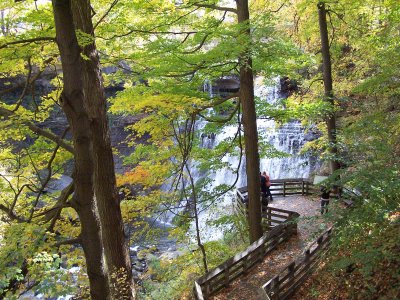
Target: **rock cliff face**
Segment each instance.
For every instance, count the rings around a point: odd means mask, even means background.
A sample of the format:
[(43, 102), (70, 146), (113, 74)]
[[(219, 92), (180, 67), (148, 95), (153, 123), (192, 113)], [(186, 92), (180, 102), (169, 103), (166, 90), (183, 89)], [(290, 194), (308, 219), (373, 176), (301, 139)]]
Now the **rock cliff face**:
[(293, 94), (293, 93), (298, 91), (298, 87), (296, 81), (286, 76), (281, 78), (280, 79), (280, 93), (282, 98), (286, 98)]
[[(133, 116), (123, 117), (110, 115), (109, 120), (112, 145), (120, 155), (114, 155), (116, 171), (120, 173), (124, 171), (122, 163), (121, 155), (126, 155), (132, 152), (132, 148), (127, 146), (125, 140), (129, 133), (124, 129), (128, 126), (138, 121), (141, 116)], [(46, 72), (38, 79), (34, 83), (26, 92), (23, 98), (23, 107), (33, 110), (37, 109), (40, 105), (43, 96), (48, 94), (55, 90), (51, 82), (54, 77), (54, 73)], [(23, 75), (9, 78), (0, 78), (0, 89), (1, 101), (6, 104), (11, 104), (16, 103), (23, 93), (26, 82), (26, 79)], [(68, 126), (67, 120), (64, 113), (58, 104), (55, 104), (48, 118), (44, 122), (36, 123), (39, 127), (48, 129), (57, 135), (61, 135)], [(114, 85), (105, 89), (107, 98), (112, 97), (119, 91), (124, 88), (120, 85)], [(24, 140), (15, 144), (17, 150), (32, 144), (32, 138), (28, 137)], [(72, 166), (70, 162), (67, 167), (67, 174), (71, 172)], [(65, 138), (68, 140), (70, 139), (70, 134), (67, 134)], [(146, 137), (141, 140), (146, 140)]]

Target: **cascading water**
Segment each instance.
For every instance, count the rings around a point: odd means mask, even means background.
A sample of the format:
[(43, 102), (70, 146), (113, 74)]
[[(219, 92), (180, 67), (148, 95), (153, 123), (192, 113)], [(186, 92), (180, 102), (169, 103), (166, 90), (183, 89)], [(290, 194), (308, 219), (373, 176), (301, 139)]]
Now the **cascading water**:
[[(287, 154), (287, 157), (269, 158), (264, 158), (260, 159), (260, 170), (268, 173), (271, 179), (296, 178), (308, 178), (310, 174), (316, 167), (316, 161), (315, 157), (305, 154), (298, 153), (305, 144), (305, 132), (299, 121), (292, 121), (282, 126), (278, 127), (274, 120), (258, 119), (257, 124), (258, 130), (260, 135), (265, 137), (266, 141), (279, 151)], [(208, 220), (215, 218), (223, 214), (229, 212), (234, 195), (230, 193), (223, 198), (218, 204), (218, 209), (212, 209), (212, 211), (204, 211), (199, 215), (199, 219), (201, 226), (202, 237), (207, 240), (213, 240), (221, 238), (222, 234), (221, 230), (216, 230), (206, 225)], [(216, 135), (205, 134), (201, 134), (201, 146), (205, 148), (211, 148), (227, 138), (235, 136), (238, 127), (232, 126), (227, 126), (223, 132)], [(266, 87), (261, 84), (256, 84), (261, 80), (256, 80), (255, 96), (265, 99), (266, 103), (274, 104), (280, 97), (280, 91), (277, 85), (272, 87)], [(232, 185), (236, 178), (236, 173), (226, 169), (221, 169), (214, 173), (205, 175), (213, 180), (211, 188), (217, 187), (222, 184)], [(242, 163), (239, 169), (239, 178), (236, 184), (236, 188), (248, 185), (246, 181), (245, 161), (243, 157)], [(224, 156), (223, 161), (229, 163), (234, 169), (239, 163), (239, 157), (233, 156)], [(216, 92), (210, 86), (210, 82), (206, 82), (204, 90)], [(206, 121), (199, 121), (198, 129), (201, 130), (205, 125)]]
[[(299, 121), (292, 121), (279, 127), (274, 120), (258, 119), (257, 124), (259, 134), (264, 137), (266, 141), (279, 151), (288, 154), (286, 157), (268, 158), (261, 158), (260, 163), (260, 170), (268, 173), (271, 179), (296, 178), (307, 178), (316, 166), (316, 158), (309, 155), (298, 153), (305, 143), (305, 132)], [(215, 240), (221, 238), (223, 233), (220, 229), (208, 225), (210, 220), (214, 220), (225, 214), (233, 214), (232, 207), (232, 200), (235, 199), (234, 190), (218, 200), (218, 204), (213, 206), (209, 209), (204, 209), (204, 207), (199, 207), (199, 220), (201, 235), (203, 242), (207, 240)], [(197, 121), (196, 129), (199, 133), (198, 135), (201, 140), (201, 148), (212, 149), (222, 141), (234, 137), (237, 131), (237, 127), (232, 125), (224, 128), (223, 131), (217, 134), (211, 133), (205, 133), (204, 128), (208, 122), (201, 119)], [(222, 169), (212, 173), (199, 172), (197, 168), (196, 162), (191, 162), (191, 172), (195, 182), (205, 177), (209, 178), (212, 182), (208, 188), (211, 190), (223, 184), (231, 185), (235, 182), (237, 175), (232, 170)], [(269, 104), (274, 104), (281, 98), (280, 89), (277, 82), (273, 87), (268, 87), (258, 82), (262, 81), (259, 78), (256, 82), (255, 95)], [(183, 209), (180, 208), (157, 217), (156, 222), (156, 227), (171, 227), (173, 217)], [(239, 176), (236, 184), (236, 188), (242, 187), (247, 185), (246, 179), (245, 160), (243, 156), (238, 172)], [(204, 92), (208, 92), (210, 96), (219, 95), (220, 90), (214, 85), (210, 81), (206, 81), (204, 85)], [(239, 164), (240, 157), (227, 155), (221, 161), (230, 165), (232, 169), (236, 169)], [(192, 224), (189, 234), (194, 242), (195, 225)], [(229, 80), (229, 88), (222, 88), (226, 95), (227, 90), (234, 90), (231, 78)]]
[[(257, 124), (259, 134), (264, 136), (267, 142), (279, 151), (288, 154), (288, 157), (270, 158), (260, 158), (260, 170), (265, 171), (270, 175), (271, 179), (296, 178), (307, 178), (315, 167), (315, 157), (305, 154), (298, 154), (305, 143), (305, 132), (299, 121), (295, 120), (278, 127), (274, 120), (258, 119)], [(226, 138), (234, 136), (237, 130), (233, 125), (225, 128), (224, 132), (216, 135), (211, 135), (201, 134), (201, 145), (205, 148), (211, 148)], [(278, 86), (268, 87), (258, 85), (255, 89), (255, 95), (273, 105), (280, 97)], [(214, 186), (225, 183), (229, 184), (231, 177), (234, 181), (235, 176), (230, 176), (229, 171), (225, 170), (220, 170), (214, 174)], [(236, 187), (246, 186), (245, 161), (243, 163), (240, 169), (239, 180)], [(225, 157), (225, 160), (233, 166), (237, 165), (239, 161), (239, 157)], [(199, 125), (200, 129), (205, 125)], [(200, 121), (201, 124), (206, 121)]]

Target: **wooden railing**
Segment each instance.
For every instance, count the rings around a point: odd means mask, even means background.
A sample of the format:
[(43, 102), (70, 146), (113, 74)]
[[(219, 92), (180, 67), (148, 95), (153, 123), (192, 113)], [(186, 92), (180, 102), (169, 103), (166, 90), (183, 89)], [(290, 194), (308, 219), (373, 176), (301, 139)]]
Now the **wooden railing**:
[[(295, 221), (299, 216), (297, 212), (281, 209), (273, 207), (266, 207), (262, 212), (262, 222), (266, 229), (270, 229), (280, 224), (285, 223), (289, 223), (289, 220)], [(238, 190), (238, 196), (236, 200), (235, 205), (236, 212), (243, 216), (245, 218), (247, 218), (247, 203), (243, 201), (243, 196)], [(298, 232), (297, 231), (297, 224), (294, 222), (290, 222), (290, 227), (294, 233)]]
[[(257, 263), (262, 261), (266, 255), (272, 251), (277, 245), (286, 240), (293, 234), (297, 233), (297, 222), (295, 221), (300, 215), (296, 212), (271, 207), (267, 207), (262, 213), (263, 223), (266, 230), (263, 236), (242, 252), (237, 254), (196, 280), (194, 286), (194, 295), (196, 299), (201, 300), (206, 299), (224, 287), (228, 286), (231, 282), (241, 275), (245, 273)], [(305, 179), (302, 178), (298, 179), (293, 179), (271, 180), (271, 189), (274, 195), (287, 195), (300, 194), (305, 195), (313, 192), (313, 187), (312, 183)], [(242, 187), (237, 190), (237, 200), (235, 203), (236, 211), (247, 218), (247, 204), (248, 200), (247, 193), (247, 187)]]
[[(272, 196), (280, 195), (284, 195), (283, 196), (299, 194), (303, 195), (307, 195), (312, 194), (319, 191), (315, 187), (312, 182), (307, 179), (303, 178), (299, 178), (295, 179), (283, 179), (271, 180), (271, 184), (270, 189)], [(243, 198), (245, 203), (248, 201), (247, 186), (237, 189), (237, 196)]]
[[(297, 233), (297, 224), (295, 220), (300, 216), (297, 212), (269, 207), (262, 214), (266, 231), (262, 237), (242, 252), (229, 259), (206, 274), (195, 281), (194, 294), (196, 299), (206, 299), (211, 295), (215, 293), (224, 287), (228, 286), (231, 282), (242, 274), (246, 272), (258, 262), (261, 262), (267, 254), (273, 250), (277, 245), (286, 240), (293, 234)], [(247, 212), (246, 203), (244, 203), (242, 198), (238, 198), (236, 202), (237, 211), (247, 217)]]
[(331, 236), (332, 228), (323, 233), (303, 254), (298, 260), (292, 262), (279, 274), (274, 277), (265, 284), (262, 287), (266, 294), (266, 298), (272, 300), (281, 300), (289, 298), (299, 286), (306, 281), (311, 271), (317, 264), (322, 254), (327, 250)]
[(267, 228), (272, 228), (278, 225), (285, 223), (287, 223), (291, 229), (293, 233), (297, 233), (297, 224), (296, 219), (300, 216), (299, 213), (273, 207), (267, 207), (265, 211), (262, 212), (262, 219), (263, 225), (267, 226)]
[(292, 227), (288, 224), (282, 224), (275, 227), (271, 230), (267, 232), (259, 239), (242, 252), (237, 254), (196, 280), (195, 282), (194, 291), (195, 298), (199, 300), (207, 299), (210, 295), (214, 294), (222, 288), (227, 286), (235, 279), (247, 271), (257, 263), (262, 261), (266, 255), (273, 250), (276, 246), (290, 237), (293, 231)]

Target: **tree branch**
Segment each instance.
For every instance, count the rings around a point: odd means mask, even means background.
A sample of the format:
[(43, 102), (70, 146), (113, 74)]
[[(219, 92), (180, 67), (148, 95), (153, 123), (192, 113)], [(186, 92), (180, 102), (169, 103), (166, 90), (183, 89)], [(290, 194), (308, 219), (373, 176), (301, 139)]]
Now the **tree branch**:
[(18, 109), (21, 105), (26, 94), (31, 80), (32, 70), (31, 57), (29, 57), (27, 63), (28, 61), (28, 72), (26, 82), (23, 90), (19, 98), (16, 103), (16, 107), (13, 110), (14, 112), (18, 110)]
[(69, 197), (74, 191), (74, 186), (73, 182), (61, 191), (61, 193), (53, 207), (43, 212), (37, 214), (33, 217), (36, 218), (42, 216), (44, 216), (43, 221), (46, 223), (53, 219), (62, 208), (68, 207), (67, 202), (67, 201)]
[(11, 210), (2, 204), (0, 204), (0, 210), (6, 213), (9, 218), (14, 221), (16, 220), (18, 223), (22, 223), (27, 221), (25, 219), (18, 216)]
[(229, 100), (234, 98), (238, 98), (239, 97), (239, 93), (237, 92), (235, 93), (223, 98), (220, 98), (219, 100), (211, 102), (210, 104), (205, 105), (198, 108), (197, 112), (203, 111), (203, 110), (217, 106), (224, 103), (225, 102)]
[[(47, 130), (43, 129), (32, 123), (28, 121), (22, 121), (22, 123), (28, 127), (31, 131), (48, 139), (54, 142), (64, 149), (73, 154), (75, 153), (73, 146), (68, 142), (58, 136)], [(11, 111), (2, 107), (0, 107), (0, 116), (2, 116), (6, 118), (6, 119), (16, 115)]]
[[(1, 91), (0, 92), (0, 96), (10, 93), (26, 85), (27, 86), (28, 86), (34, 83), (41, 75), (44, 71), (45, 70), (43, 67), (43, 69), (33, 76), (26, 78), (28, 79), (24, 82), (20, 82), (16, 84), (16, 85), (6, 89), (4, 89)], [(52, 62), (57, 56), (52, 56), (44, 61), (45, 64), (48, 64)]]
[[(30, 213), (29, 221), (31, 221), (34, 215), (34, 212), (36, 207), (39, 202), (41, 196), (52, 177), (53, 173), (53, 168), (52, 164), (55, 158), (60, 147), (60, 145), (56, 143), (56, 147), (55, 147), (46, 167), (47, 171), (47, 175), (44, 181), (40, 180), (41, 182), (41, 186), (36, 196), (36, 198), (31, 208)], [(62, 140), (64, 138), (69, 129), (70, 128), (66, 128), (61, 136)]]
[(44, 41), (49, 41), (56, 42), (56, 39), (53, 37), (36, 37), (38, 38), (33, 38), (29, 39), (21, 40), (14, 41), (2, 44), (1, 46), (0, 44), (0, 49), (6, 48), (12, 45), (22, 44), (27, 43), (37, 42)]
[(82, 243), (82, 238), (78, 237), (79, 238), (74, 238), (66, 240), (60, 241), (54, 244), (55, 247), (60, 247), (62, 245), (74, 245), (78, 244), (81, 245)]
[(193, 6), (204, 8), (208, 8), (221, 11), (230, 12), (237, 14), (238, 13), (237, 9), (228, 7), (223, 7), (211, 4), (195, 3), (190, 4)]
[(238, 101), (236, 106), (235, 108), (228, 117), (224, 118), (213, 119), (206, 116), (200, 113), (197, 114), (204, 119), (209, 122), (220, 123), (220, 124), (224, 124), (232, 119), (234, 115), (235, 115), (239, 108), (240, 102)]
[(174, 34), (179, 35), (177, 34), (182, 34), (189, 35), (187, 34), (197, 33), (197, 31), (195, 32), (177, 32), (159, 31), (155, 31), (156, 29), (161, 27), (170, 26), (176, 23), (180, 20), (189, 15), (199, 9), (197, 8), (194, 9), (180, 16), (174, 20), (169, 23), (160, 25), (157, 25), (148, 30), (141, 30), (131, 29), (127, 32), (119, 35), (117, 34), (112, 36), (108, 38), (97, 36), (97, 38), (101, 38), (106, 40), (110, 40), (119, 37), (124, 37), (129, 35), (135, 32), (151, 34)]
[(114, 6), (118, 3), (119, 0), (114, 0), (113, 2), (107, 10), (103, 15), (96, 23), (93, 27), (93, 32), (97, 27), (104, 19), (110, 12)]
[(276, 13), (280, 11), (286, 4), (287, 3), (282, 3), (279, 8), (278, 8), (275, 10), (271, 10), (268, 12), (275, 13)]

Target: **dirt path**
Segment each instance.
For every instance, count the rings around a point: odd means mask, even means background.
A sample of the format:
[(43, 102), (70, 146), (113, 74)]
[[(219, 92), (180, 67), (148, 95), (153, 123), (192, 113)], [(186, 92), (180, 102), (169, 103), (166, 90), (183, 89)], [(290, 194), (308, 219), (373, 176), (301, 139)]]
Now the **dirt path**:
[(230, 286), (220, 291), (220, 293), (212, 297), (213, 300), (242, 300), (240, 299), (253, 300), (264, 299), (262, 296), (261, 286), (278, 273), (291, 261), (302, 252), (307, 245), (315, 238), (315, 234), (323, 221), (319, 217), (319, 200), (315, 198), (313, 199), (300, 196), (293, 196), (289, 197), (277, 197), (269, 206), (299, 212), (300, 218), (298, 225), (298, 234), (292, 237), (286, 242), (281, 244), (277, 248), (264, 258), (263, 262), (251, 269), (248, 274), (240, 277), (230, 284)]

